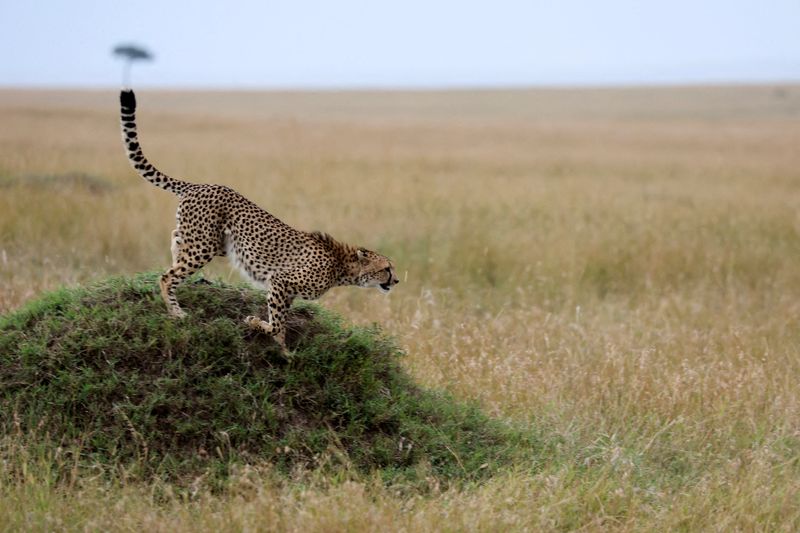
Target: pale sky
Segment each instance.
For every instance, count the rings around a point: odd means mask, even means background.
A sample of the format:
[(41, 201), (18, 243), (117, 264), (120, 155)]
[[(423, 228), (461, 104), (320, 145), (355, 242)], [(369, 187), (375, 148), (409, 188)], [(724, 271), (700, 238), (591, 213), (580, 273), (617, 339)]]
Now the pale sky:
[(347, 88), (352, 87), (422, 87), (653, 84), (800, 81), (800, 0), (604, 0), (490, 1), (356, 0), (210, 1), (174, 2), (167, 0), (104, 1), (0, 0), (0, 86), (118, 87), (121, 83), (122, 63), (111, 56), (111, 49), (119, 43), (139, 43), (155, 54), (155, 62), (134, 64), (133, 87)]

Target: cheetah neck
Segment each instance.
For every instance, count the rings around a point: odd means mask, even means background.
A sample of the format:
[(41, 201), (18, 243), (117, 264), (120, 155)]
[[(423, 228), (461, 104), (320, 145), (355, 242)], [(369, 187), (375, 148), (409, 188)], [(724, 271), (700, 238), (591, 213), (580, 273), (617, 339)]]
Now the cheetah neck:
[(328, 234), (315, 232), (315, 237), (326, 246), (330, 253), (333, 260), (336, 273), (336, 285), (341, 286), (356, 285), (358, 281), (358, 277), (360, 273), (360, 268), (357, 253), (357, 248), (348, 244), (338, 241)]
[(360, 267), (357, 255), (354, 248), (348, 252), (340, 255), (336, 257), (338, 276), (338, 285), (342, 286), (353, 285), (357, 285), (360, 272)]

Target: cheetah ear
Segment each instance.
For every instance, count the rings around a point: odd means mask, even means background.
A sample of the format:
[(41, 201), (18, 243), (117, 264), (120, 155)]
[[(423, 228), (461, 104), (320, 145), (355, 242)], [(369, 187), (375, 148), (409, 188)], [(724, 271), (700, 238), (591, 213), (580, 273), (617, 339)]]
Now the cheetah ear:
[(367, 250), (363, 248), (358, 248), (357, 251), (357, 255), (358, 259), (361, 264), (366, 264), (370, 261), (369, 260), (367, 256)]

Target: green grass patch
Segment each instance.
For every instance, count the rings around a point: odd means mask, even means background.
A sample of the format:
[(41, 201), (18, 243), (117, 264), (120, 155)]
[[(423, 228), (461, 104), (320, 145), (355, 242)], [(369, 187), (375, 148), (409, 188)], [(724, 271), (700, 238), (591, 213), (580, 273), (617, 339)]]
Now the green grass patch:
[[(379, 475), (388, 483), (412, 483), (433, 477), (445, 483), (480, 480), (535, 450), (534, 438), (442, 393), (424, 390), (414, 384), (400, 365), (401, 350), (376, 327), (353, 326), (315, 304), (293, 306), (288, 319), (287, 343), (293, 353), (285, 358), (270, 337), (244, 326), (245, 315), (266, 315), (264, 292), (244, 286), (187, 282), (177, 292), (189, 316), (180, 320), (168, 319), (153, 273), (131, 278), (113, 278), (91, 286), (55, 291), (0, 319), (0, 430), (5, 438), (17, 438), (48, 457), (71, 457), (54, 463), (48, 471), (56, 482), (78, 470), (94, 469), (140, 479), (160, 479), (178, 483), (204, 475), (222, 481), (234, 465), (269, 463), (282, 473), (318, 468)], [(0, 452), (9, 455), (15, 446), (4, 446)]]

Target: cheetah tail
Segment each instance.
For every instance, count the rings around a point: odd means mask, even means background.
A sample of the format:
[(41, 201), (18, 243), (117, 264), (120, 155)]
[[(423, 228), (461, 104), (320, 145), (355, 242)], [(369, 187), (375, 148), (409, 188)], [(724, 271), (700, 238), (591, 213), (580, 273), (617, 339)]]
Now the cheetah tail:
[(136, 99), (133, 91), (129, 89), (123, 89), (120, 94), (122, 137), (129, 160), (137, 173), (152, 184), (181, 196), (191, 184), (187, 182), (169, 177), (158, 170), (144, 156), (138, 139), (137, 128), (135, 119)]

